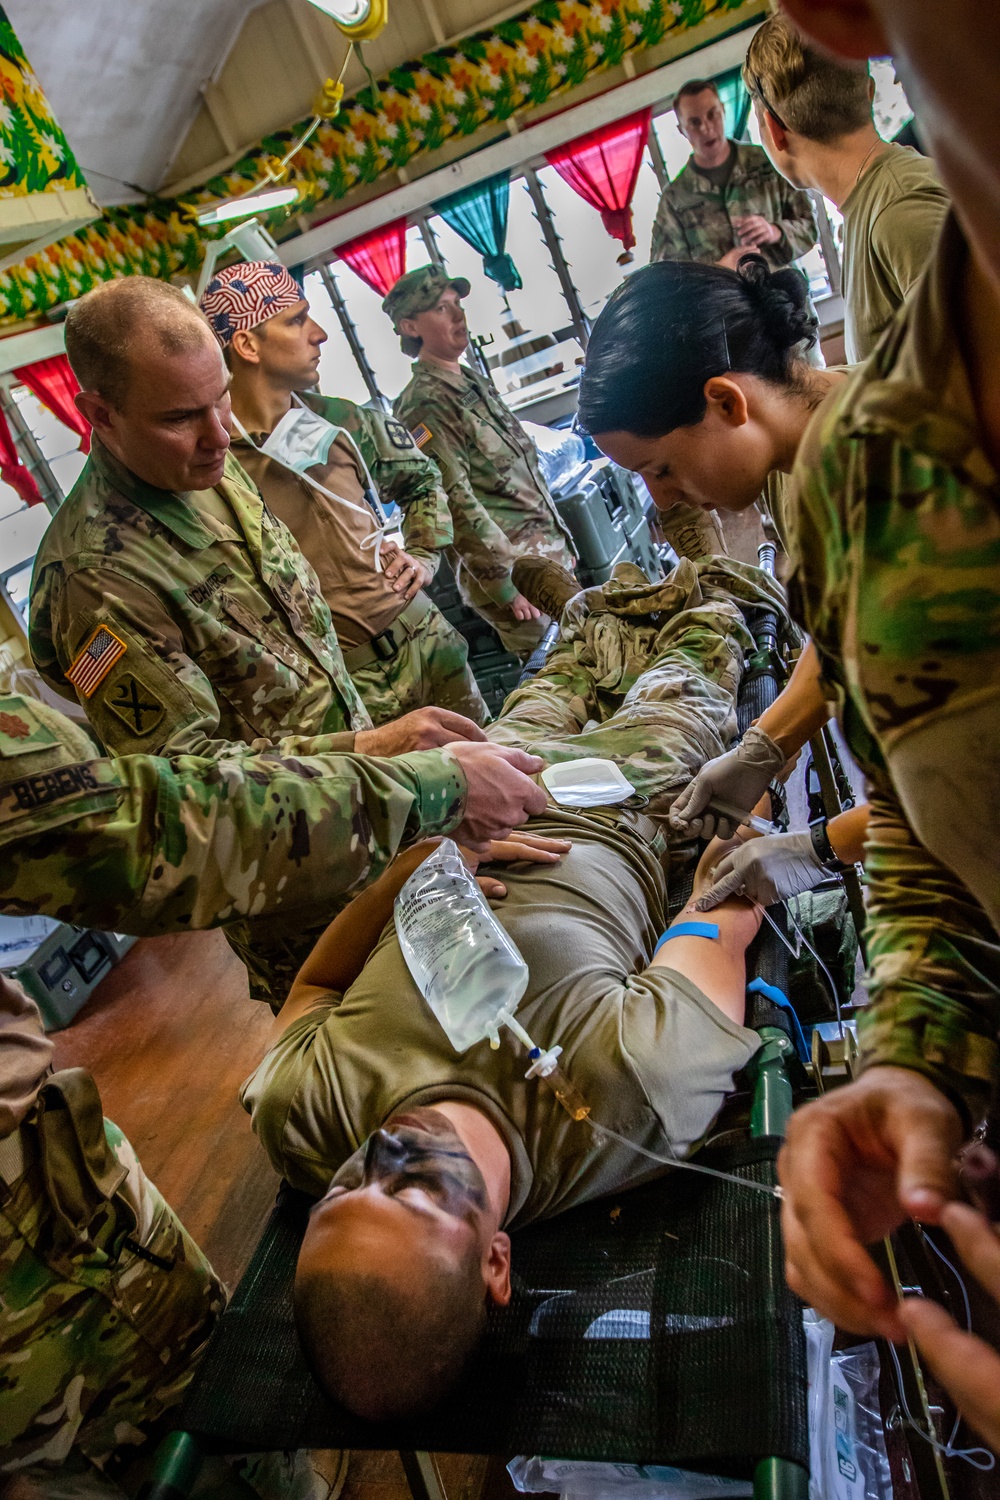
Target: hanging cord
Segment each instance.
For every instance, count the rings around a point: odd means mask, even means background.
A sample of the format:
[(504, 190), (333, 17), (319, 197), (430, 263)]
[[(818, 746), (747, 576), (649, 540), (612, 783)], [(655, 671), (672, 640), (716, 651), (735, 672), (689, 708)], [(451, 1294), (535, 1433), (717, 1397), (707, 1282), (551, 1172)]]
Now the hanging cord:
[[(996, 1460), (994, 1454), (984, 1447), (958, 1448), (954, 1446), (962, 1416), (957, 1413), (947, 1442), (942, 1444), (934, 1433), (926, 1430), (914, 1419), (907, 1401), (900, 1359), (894, 1345), (888, 1344), (895, 1368), (900, 1406), (903, 1422), (932, 1448), (946, 1458), (960, 1458), (981, 1472), (990, 1472), (995, 1468)], [(953, 1275), (960, 1289), (964, 1308), (964, 1332), (971, 1332), (971, 1311), (967, 1288), (959, 1271), (921, 1226), (916, 1227), (925, 1246), (931, 1250)]]
[(839, 1034), (839, 1038), (843, 1040), (844, 1030), (839, 995), (836, 985), (828, 968), (786, 908), (786, 914), (795, 934), (796, 942), (792, 942), (765, 908), (757, 903), (753, 903), (794, 958), (799, 958), (803, 947), (809, 952), (824, 975), (834, 1001)]

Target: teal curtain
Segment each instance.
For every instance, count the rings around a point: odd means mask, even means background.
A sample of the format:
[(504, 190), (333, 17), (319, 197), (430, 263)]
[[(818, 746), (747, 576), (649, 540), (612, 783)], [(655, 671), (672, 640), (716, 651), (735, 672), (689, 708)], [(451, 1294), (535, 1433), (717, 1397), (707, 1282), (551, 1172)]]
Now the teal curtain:
[(726, 113), (727, 133), (731, 139), (738, 141), (747, 139), (747, 125), (751, 103), (750, 96), (743, 83), (741, 68), (736, 68), (717, 76), (715, 80)]
[(483, 272), (507, 293), (521, 288), (523, 284), (520, 274), (511, 257), (505, 252), (509, 198), (509, 172), (504, 172), (459, 192), (435, 204), (434, 209), (455, 231), (483, 257)]

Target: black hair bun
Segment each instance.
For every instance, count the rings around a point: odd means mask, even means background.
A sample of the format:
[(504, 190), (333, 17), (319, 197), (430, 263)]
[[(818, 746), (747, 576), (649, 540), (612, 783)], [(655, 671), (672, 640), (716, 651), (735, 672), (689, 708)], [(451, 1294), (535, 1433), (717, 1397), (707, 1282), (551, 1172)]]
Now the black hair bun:
[(736, 273), (760, 309), (765, 319), (768, 334), (778, 349), (785, 352), (803, 342), (809, 347), (817, 341), (817, 321), (809, 302), (807, 281), (804, 275), (792, 266), (772, 270), (760, 254), (748, 254), (740, 259)]

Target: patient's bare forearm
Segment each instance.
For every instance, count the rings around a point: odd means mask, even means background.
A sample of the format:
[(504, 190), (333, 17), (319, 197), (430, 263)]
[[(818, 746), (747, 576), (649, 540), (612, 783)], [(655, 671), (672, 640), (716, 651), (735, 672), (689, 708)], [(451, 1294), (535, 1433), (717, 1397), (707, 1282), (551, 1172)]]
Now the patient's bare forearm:
[(863, 863), (864, 845), (869, 815), (869, 807), (867, 803), (863, 803), (842, 813), (831, 819), (827, 825), (827, 833), (834, 852), (841, 861), (846, 864)]
[(752, 904), (741, 898), (731, 898), (709, 913), (695, 911), (693, 898), (671, 926), (687, 922), (710, 923), (719, 926), (718, 938), (691, 936), (674, 937), (662, 946), (651, 961), (650, 968), (667, 968), (688, 978), (733, 1021), (742, 1025), (745, 1011), (746, 968), (745, 953), (759, 926), (760, 917)]
[(815, 647), (810, 640), (803, 651), (786, 686), (775, 701), (758, 720), (758, 725), (779, 747), (788, 758), (792, 756), (829, 721), (831, 706), (821, 689), (819, 660)]

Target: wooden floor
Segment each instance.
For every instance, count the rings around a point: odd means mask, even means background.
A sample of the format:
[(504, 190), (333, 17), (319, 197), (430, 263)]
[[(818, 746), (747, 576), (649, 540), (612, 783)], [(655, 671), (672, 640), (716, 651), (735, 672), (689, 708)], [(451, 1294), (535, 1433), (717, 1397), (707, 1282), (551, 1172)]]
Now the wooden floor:
[[(101, 1092), (105, 1112), (129, 1137), (145, 1169), (230, 1287), (236, 1283), (246, 1265), (274, 1199), (278, 1181), (238, 1101), (239, 1086), (261, 1058), (272, 1017), (268, 1006), (249, 1000), (244, 969), (219, 933), (201, 933), (139, 941), (100, 987), (69, 1028), (55, 1034), (56, 1067), (85, 1066), (93, 1073)], [(438, 1462), (449, 1500), (504, 1500), (515, 1493), (501, 1461), (442, 1454)], [(407, 1500), (410, 1494), (396, 1453), (352, 1453), (344, 1500)]]

